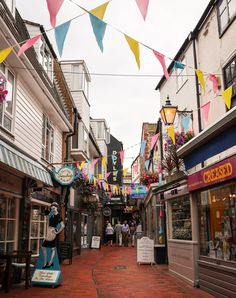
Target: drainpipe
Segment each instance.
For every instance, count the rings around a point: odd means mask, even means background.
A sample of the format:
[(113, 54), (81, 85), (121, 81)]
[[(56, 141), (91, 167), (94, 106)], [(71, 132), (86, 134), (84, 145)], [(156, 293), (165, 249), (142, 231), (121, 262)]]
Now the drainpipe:
[[(200, 93), (198, 79), (196, 73), (195, 74), (195, 79), (196, 93), (198, 116), (198, 128), (200, 133), (202, 130), (201, 113), (200, 105), (201, 107), (200, 98)], [(196, 48), (196, 33), (195, 35), (192, 31), (191, 35), (191, 39), (193, 43), (193, 50), (194, 64), (194, 68), (197, 69), (198, 69), (197, 55)]]

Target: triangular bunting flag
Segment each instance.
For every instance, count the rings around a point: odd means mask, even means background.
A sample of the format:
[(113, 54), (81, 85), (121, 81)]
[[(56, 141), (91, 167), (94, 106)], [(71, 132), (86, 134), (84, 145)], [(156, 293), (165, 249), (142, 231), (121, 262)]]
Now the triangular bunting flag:
[(99, 47), (101, 51), (102, 53), (103, 51), (103, 40), (106, 29), (107, 24), (95, 16), (91, 14), (89, 14), (90, 19), (94, 34)]
[(146, 160), (145, 163), (145, 168), (147, 172), (149, 168), (149, 160)]
[(153, 51), (153, 52), (156, 57), (159, 61), (162, 67), (163, 71), (164, 74), (167, 80), (169, 79), (169, 76), (165, 62), (165, 56), (162, 54), (154, 50)]
[(176, 143), (175, 140), (175, 135), (174, 126), (172, 125), (168, 127), (167, 128), (167, 132), (171, 139), (172, 139), (174, 145)]
[(147, 13), (149, 2), (149, 0), (136, 0), (136, 2), (140, 11), (142, 15), (144, 20), (145, 20)]
[(120, 155), (121, 165), (123, 165), (124, 157), (124, 152), (125, 152), (123, 149), (121, 152), (120, 150)]
[(145, 140), (144, 139), (141, 143), (140, 152), (140, 154), (143, 158), (144, 154), (147, 141)]
[(185, 135), (188, 131), (191, 117), (190, 115), (184, 115), (186, 116), (182, 116), (181, 121), (182, 126), (184, 130)]
[(50, 22), (52, 27), (54, 28), (56, 25), (56, 17), (64, 1), (65, 0), (45, 0), (47, 1), (47, 5), (50, 16)]
[(108, 178), (111, 174), (111, 172), (108, 172), (106, 175), (106, 181)]
[(82, 170), (86, 162), (84, 161), (82, 161), (79, 167), (80, 170)]
[(96, 17), (101, 20), (103, 20), (106, 10), (107, 6), (108, 5), (110, 1), (107, 2), (91, 10), (90, 13)]
[(204, 76), (202, 71), (197, 69), (195, 71), (198, 78), (198, 80), (204, 92), (205, 95), (205, 89), (206, 91)]
[(233, 90), (231, 85), (230, 87), (229, 87), (225, 90), (222, 92), (222, 96), (228, 109), (230, 109), (231, 105), (232, 92)]
[(98, 161), (98, 159), (94, 159), (93, 161), (92, 159), (92, 168), (94, 168)]
[(65, 40), (68, 30), (70, 26), (71, 21), (68, 21), (55, 28), (55, 37), (59, 54), (61, 56), (62, 56), (63, 48)]
[(108, 157), (104, 156), (102, 158), (102, 164), (105, 168), (107, 163), (107, 158)]
[(101, 181), (102, 178), (102, 174), (99, 174), (98, 177)]
[(96, 176), (95, 178), (94, 176), (93, 181), (94, 186), (96, 186), (97, 182)]
[(152, 150), (156, 143), (158, 138), (158, 134), (155, 134), (151, 139), (151, 146), (150, 150)]
[(10, 46), (9, 48), (7, 48), (3, 50), (0, 51), (0, 63), (2, 63), (7, 57), (7, 56), (11, 53), (12, 49)]
[(18, 56), (22, 55), (25, 51), (35, 44), (41, 36), (41, 35), (42, 34), (38, 35), (30, 39), (20, 47), (18, 54)]
[(185, 67), (185, 64), (181, 63), (183, 62), (178, 61), (174, 61), (174, 68), (182, 69), (182, 71)]
[(126, 177), (127, 176), (128, 168), (125, 168), (123, 171), (123, 176)]
[(212, 82), (213, 86), (213, 92), (216, 93), (217, 93), (219, 88), (218, 83), (217, 77), (213, 74), (210, 74), (209, 76), (209, 80)]
[(135, 59), (139, 69), (140, 69), (140, 60), (139, 43), (137, 41), (128, 36), (124, 34), (124, 35), (129, 46), (135, 57)]
[(201, 108), (204, 120), (207, 122), (208, 122), (209, 111), (211, 102), (210, 101), (205, 104), (201, 106)]

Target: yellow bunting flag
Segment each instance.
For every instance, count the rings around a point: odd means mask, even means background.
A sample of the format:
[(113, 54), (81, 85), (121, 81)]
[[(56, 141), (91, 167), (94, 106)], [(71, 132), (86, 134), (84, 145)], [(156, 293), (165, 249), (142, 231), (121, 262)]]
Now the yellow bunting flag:
[(202, 89), (204, 90), (204, 94), (205, 96), (205, 91), (206, 89), (204, 77), (203, 72), (201, 70), (197, 70), (197, 68), (195, 71), (198, 78), (199, 84), (200, 82)]
[(118, 188), (115, 184), (114, 186), (114, 192), (117, 193), (118, 192)]
[(85, 164), (85, 161), (82, 161), (79, 167), (79, 168), (81, 171), (84, 166)]
[(102, 164), (105, 168), (106, 167), (107, 161), (107, 160), (106, 156), (103, 156), (102, 159)]
[(102, 174), (99, 174), (98, 176), (101, 181), (102, 178)]
[(140, 187), (136, 186), (136, 193), (139, 193), (139, 188)]
[(172, 125), (168, 127), (167, 128), (167, 132), (171, 139), (172, 139), (174, 145), (176, 143), (175, 140), (175, 135), (174, 126)]
[(96, 186), (97, 181), (96, 177), (94, 177), (93, 182), (94, 186)]
[(91, 10), (90, 13), (92, 14), (101, 20), (103, 20), (107, 6), (108, 5), (110, 1), (107, 2)]
[(0, 63), (2, 63), (7, 57), (11, 52), (12, 50), (12, 48), (10, 47), (5, 49), (1, 51), (0, 52)]
[(128, 168), (125, 168), (123, 171), (123, 176), (126, 177), (127, 176)]
[(125, 37), (127, 41), (129, 46), (135, 57), (135, 59), (139, 69), (140, 69), (140, 63), (139, 54), (140, 56), (139, 49), (139, 43), (135, 40), (128, 36), (124, 34)]
[(225, 90), (222, 92), (222, 96), (228, 109), (230, 109), (231, 105), (232, 92), (233, 90), (231, 85), (230, 87), (229, 87)]

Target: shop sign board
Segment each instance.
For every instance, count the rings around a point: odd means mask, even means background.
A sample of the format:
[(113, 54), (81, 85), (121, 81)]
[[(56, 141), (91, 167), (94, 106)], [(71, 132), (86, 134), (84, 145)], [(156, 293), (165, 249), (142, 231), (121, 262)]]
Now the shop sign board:
[(232, 179), (236, 177), (236, 156), (232, 156), (234, 157), (228, 158), (216, 164), (205, 169), (188, 176), (188, 185), (189, 191), (191, 191), (203, 188), (212, 185), (226, 181)]
[(95, 248), (99, 249), (100, 247), (100, 236), (92, 236), (91, 248)]
[(109, 207), (105, 207), (103, 210), (103, 215), (106, 216), (110, 216), (112, 212), (110, 208)]
[(57, 171), (53, 171), (54, 177), (55, 180), (59, 183), (64, 186), (69, 185), (73, 182), (75, 177), (75, 173), (74, 168), (67, 166), (63, 166)]
[(153, 240), (148, 237), (142, 237), (141, 239), (137, 239), (137, 263), (141, 264), (142, 263), (148, 263), (152, 264), (155, 263), (154, 260), (154, 240)]

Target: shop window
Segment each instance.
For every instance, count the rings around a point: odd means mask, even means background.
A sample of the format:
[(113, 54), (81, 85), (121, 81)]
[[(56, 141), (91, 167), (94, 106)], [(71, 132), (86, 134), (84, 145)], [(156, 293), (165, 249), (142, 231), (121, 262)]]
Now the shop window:
[(39, 255), (39, 251), (42, 245), (43, 240), (44, 240), (46, 235), (47, 221), (47, 217), (45, 216), (44, 215), (46, 207), (45, 206), (35, 205), (33, 203), (31, 210), (30, 234), (30, 248), (29, 248), (33, 253), (33, 255)]
[(172, 226), (172, 239), (188, 240), (192, 240), (191, 218), (190, 201), (189, 197), (187, 194), (186, 196), (180, 197), (171, 201), (171, 206)]
[(218, 15), (219, 31), (220, 35), (224, 32), (231, 23), (234, 18), (235, 18), (236, 14), (236, 0), (220, 0), (218, 6)]
[(231, 108), (235, 106), (236, 106), (236, 57), (234, 57), (226, 66), (225, 68), (224, 66), (223, 72), (224, 76), (225, 88), (226, 89), (232, 85), (233, 87), (233, 91), (231, 103)]
[(229, 184), (229, 185), (204, 191), (200, 193), (199, 207), (200, 237), (200, 254), (212, 258), (221, 259), (227, 261), (232, 261), (236, 262), (236, 189), (234, 184)]
[(43, 116), (42, 137), (42, 158), (51, 163), (53, 162), (54, 143), (54, 130), (48, 118), (44, 115)]
[(0, 101), (0, 125), (10, 132), (12, 132), (13, 128), (13, 120), (14, 104), (15, 84), (15, 78), (13, 74), (4, 64), (0, 64), (0, 89), (3, 90), (7, 90), (8, 92), (4, 101)]
[(2, 195), (0, 195), (0, 253), (9, 252), (13, 251), (16, 247), (16, 216), (17, 206), (16, 199), (8, 198)]

